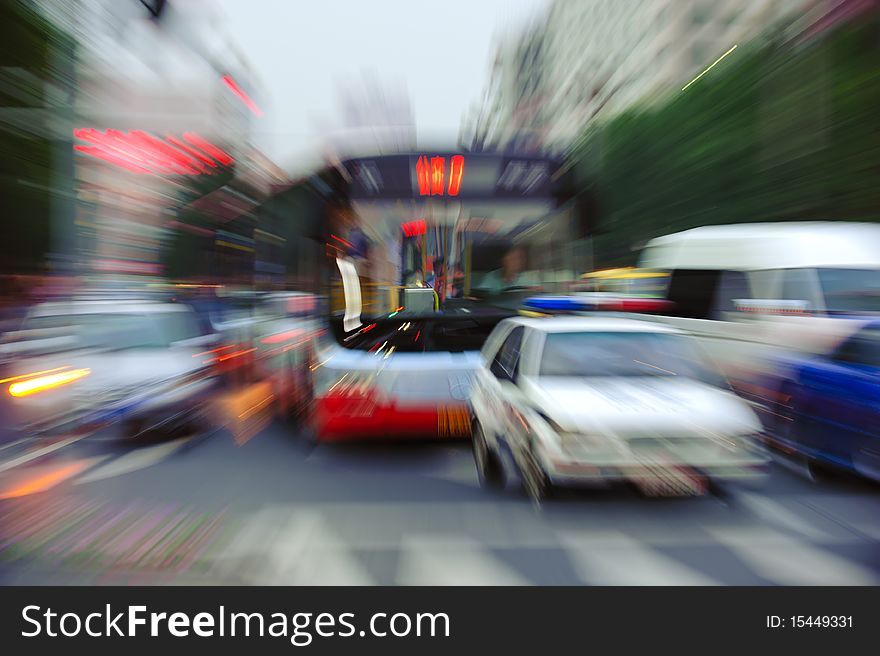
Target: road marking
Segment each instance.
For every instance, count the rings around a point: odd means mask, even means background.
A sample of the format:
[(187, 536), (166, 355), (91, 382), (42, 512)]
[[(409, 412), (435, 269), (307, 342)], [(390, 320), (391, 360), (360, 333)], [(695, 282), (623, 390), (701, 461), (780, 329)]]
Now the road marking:
[(117, 458), (81, 477), (76, 480), (74, 484), (80, 484), (92, 482), (109, 478), (129, 473), (155, 465), (183, 447), (192, 438), (187, 437), (150, 447), (143, 447)]
[(13, 468), (26, 463), (53, 452), (86, 437), (89, 434), (83, 434), (63, 439), (57, 442), (5, 462), (0, 463), (0, 472), (6, 471)]
[(441, 536), (422, 535), (406, 537), (402, 540), (400, 558), (394, 585), (419, 585), (506, 586), (529, 585), (529, 581), (501, 562), (478, 542), (464, 537), (448, 539)]
[(651, 547), (619, 531), (608, 530), (593, 532), (569, 531), (559, 533), (560, 540), (574, 563), (584, 583), (596, 585), (626, 585), (673, 586), (691, 585), (698, 586), (723, 585), (720, 581), (683, 564), (657, 551)]
[(284, 508), (268, 508), (260, 512), (243, 526), (231, 543), (217, 558), (221, 572), (237, 577), (249, 584), (266, 585), (316, 585), (325, 586), (348, 585), (372, 585), (377, 584), (356, 557), (351, 554), (349, 547), (327, 524), (319, 513), (310, 511), (291, 511)]
[(726, 527), (708, 529), (722, 544), (730, 549), (754, 571), (763, 578), (781, 585), (873, 585), (877, 583), (877, 574), (869, 568), (836, 555), (824, 548), (812, 545), (772, 529), (760, 528), (741, 528)]
[(830, 537), (826, 532), (819, 529), (817, 527), (779, 503), (759, 494), (747, 492), (740, 492), (735, 497), (757, 516), (769, 523), (773, 523), (802, 535), (813, 540), (821, 541)]

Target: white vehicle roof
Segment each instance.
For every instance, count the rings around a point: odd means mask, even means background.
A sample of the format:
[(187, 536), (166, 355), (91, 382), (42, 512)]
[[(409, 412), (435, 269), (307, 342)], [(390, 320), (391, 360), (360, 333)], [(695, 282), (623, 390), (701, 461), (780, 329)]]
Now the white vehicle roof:
[(596, 315), (598, 316), (566, 316), (542, 318), (513, 318), (505, 320), (516, 325), (522, 325), (546, 333), (585, 332), (628, 332), (651, 333), (671, 333), (676, 334), (682, 332), (668, 326), (650, 321)]
[(34, 306), (29, 312), (28, 317), (37, 317), (90, 314), (134, 314), (176, 312), (185, 312), (191, 309), (183, 304), (167, 303), (146, 300), (140, 301), (98, 300), (91, 301), (46, 302)]
[(700, 227), (656, 238), (650, 241), (642, 252), (639, 264), (641, 268), (664, 269), (702, 269), (747, 270), (826, 267), (843, 268), (880, 268), (880, 224), (845, 222), (784, 222), (780, 223), (751, 223)]

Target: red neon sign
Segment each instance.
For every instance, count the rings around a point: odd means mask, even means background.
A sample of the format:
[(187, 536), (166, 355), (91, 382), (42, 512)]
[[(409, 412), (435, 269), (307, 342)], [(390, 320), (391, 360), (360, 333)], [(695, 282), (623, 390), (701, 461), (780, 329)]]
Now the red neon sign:
[(166, 141), (143, 131), (135, 130), (126, 133), (111, 129), (103, 131), (92, 128), (78, 128), (73, 131), (76, 138), (90, 145), (73, 145), (76, 151), (105, 161), (135, 173), (144, 174), (179, 175), (199, 175), (213, 172), (210, 168), (217, 168), (218, 163), (228, 165), (233, 163), (234, 159), (221, 149), (194, 133), (185, 133), (184, 138), (188, 144), (167, 134)]
[(401, 227), (404, 233), (408, 237), (412, 237), (426, 234), (426, 223), (425, 219), (421, 219), (412, 221), (401, 224)]
[(444, 195), (455, 196), (459, 195), (463, 176), (464, 164), (464, 157), (460, 155), (451, 156), (448, 182), (446, 186), (446, 158), (438, 156), (430, 157), (423, 155), (418, 158), (416, 165), (416, 175), (420, 196)]
[(260, 117), (264, 114), (254, 102), (229, 75), (225, 75), (221, 78), (223, 82), (256, 116)]

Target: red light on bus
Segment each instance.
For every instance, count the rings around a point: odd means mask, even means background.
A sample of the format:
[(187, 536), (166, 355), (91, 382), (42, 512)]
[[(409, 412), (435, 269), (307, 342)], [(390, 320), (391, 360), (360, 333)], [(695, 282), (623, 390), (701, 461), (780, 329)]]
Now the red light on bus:
[(430, 173), (429, 169), (428, 158), (424, 155), (419, 157), (416, 167), (419, 190), (420, 195), (430, 195)]
[(441, 156), (430, 157), (423, 155), (418, 158), (416, 165), (416, 175), (420, 196), (444, 195), (457, 196), (460, 192), (464, 167), (464, 156), (458, 155), (450, 157), (450, 164), (448, 185), (445, 189), (446, 177), (446, 158)]
[(412, 221), (401, 224), (401, 227), (404, 233), (408, 237), (412, 237), (426, 234), (426, 222), (424, 218), (419, 220)]
[(431, 160), (431, 195), (443, 195), (444, 191), (445, 169), (445, 158), (441, 157), (433, 157)]
[(464, 164), (464, 157), (460, 155), (456, 155), (451, 158), (450, 175), (448, 189), (448, 195), (453, 196), (457, 196), (459, 193), (463, 174)]

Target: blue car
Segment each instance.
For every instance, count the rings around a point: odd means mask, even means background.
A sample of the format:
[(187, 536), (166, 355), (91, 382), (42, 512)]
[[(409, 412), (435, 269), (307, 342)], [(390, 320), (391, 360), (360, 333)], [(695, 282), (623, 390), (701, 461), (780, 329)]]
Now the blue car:
[(826, 355), (787, 359), (783, 364), (780, 376), (773, 386), (778, 393), (770, 415), (769, 439), (771, 444), (788, 453), (803, 457), (811, 465), (828, 466), (853, 472), (880, 482), (880, 322), (872, 322), (864, 326)]

